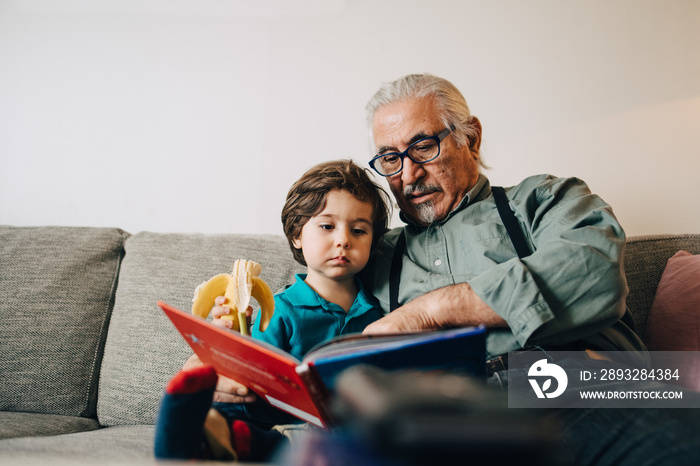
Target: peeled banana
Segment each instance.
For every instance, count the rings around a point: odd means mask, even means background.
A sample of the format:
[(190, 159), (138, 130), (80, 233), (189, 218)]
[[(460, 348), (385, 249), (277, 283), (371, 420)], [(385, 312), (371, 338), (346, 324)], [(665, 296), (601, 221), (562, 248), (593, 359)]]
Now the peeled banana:
[(264, 332), (267, 327), (274, 312), (274, 299), (271, 289), (259, 276), (262, 268), (260, 264), (248, 260), (240, 259), (235, 261), (231, 274), (224, 273), (213, 277), (196, 288), (192, 302), (192, 313), (205, 319), (214, 305), (215, 297), (224, 296), (228, 299), (227, 305), (233, 312), (220, 318), (232, 321), (232, 329), (248, 335), (246, 314), (251, 298), (255, 298), (260, 306), (260, 330)]

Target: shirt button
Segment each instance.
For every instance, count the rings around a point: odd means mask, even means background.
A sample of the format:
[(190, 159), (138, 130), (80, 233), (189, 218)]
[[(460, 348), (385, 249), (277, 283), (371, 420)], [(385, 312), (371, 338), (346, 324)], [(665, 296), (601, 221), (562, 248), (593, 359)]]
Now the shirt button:
[(435, 267), (436, 266), (438, 266), (442, 265), (442, 261), (440, 259), (436, 259), (434, 262)]

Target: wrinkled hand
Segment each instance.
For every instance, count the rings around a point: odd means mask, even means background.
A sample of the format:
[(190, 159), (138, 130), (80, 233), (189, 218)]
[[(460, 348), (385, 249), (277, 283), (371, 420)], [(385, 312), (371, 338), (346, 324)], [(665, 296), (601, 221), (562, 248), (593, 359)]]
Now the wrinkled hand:
[(473, 292), (472, 288), (467, 283), (463, 283), (438, 289), (421, 296), (402, 306), (381, 319), (367, 326), (363, 333), (368, 334), (378, 334), (408, 332), (456, 327), (475, 326), (481, 324), (491, 327), (504, 327), (508, 324)]
[[(215, 299), (215, 305), (210, 312), (210, 314), (213, 318), (212, 323), (217, 326), (222, 328), (231, 329), (233, 324), (231, 320), (222, 319), (221, 316), (230, 315), (232, 311), (230, 307), (226, 306), (228, 299), (224, 296), (220, 296)], [(246, 313), (246, 318), (249, 329), (250, 327), (253, 310), (251, 306), (248, 306)]]
[[(256, 395), (245, 386), (225, 376), (219, 375), (218, 380), (213, 399), (215, 401), (229, 403), (249, 403), (256, 400)], [(203, 365), (198, 356), (194, 353), (186, 362), (183, 367), (183, 370), (186, 370)]]
[(397, 309), (379, 320), (374, 322), (367, 326), (363, 332), (365, 334), (382, 334), (412, 332), (439, 328), (439, 326), (431, 314), (429, 310), (423, 307), (413, 306), (410, 303)]

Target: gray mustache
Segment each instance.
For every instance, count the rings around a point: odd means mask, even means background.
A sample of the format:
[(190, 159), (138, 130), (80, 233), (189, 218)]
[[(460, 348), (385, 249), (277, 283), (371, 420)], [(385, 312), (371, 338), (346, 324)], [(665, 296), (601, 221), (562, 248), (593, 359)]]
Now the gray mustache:
[(439, 192), (443, 190), (439, 186), (431, 185), (426, 185), (422, 183), (417, 183), (412, 185), (408, 185), (404, 187), (403, 192), (404, 197), (408, 199), (435, 192)]

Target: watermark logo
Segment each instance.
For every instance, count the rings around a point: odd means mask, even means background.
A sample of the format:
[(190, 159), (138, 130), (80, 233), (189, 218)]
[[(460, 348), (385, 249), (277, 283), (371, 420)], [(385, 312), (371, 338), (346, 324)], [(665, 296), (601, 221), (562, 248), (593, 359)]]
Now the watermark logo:
[(508, 352), (508, 408), (695, 408), (700, 409), (700, 351), (653, 352), (619, 351), (596, 351), (594, 359), (588, 351), (548, 351), (538, 350)]
[[(559, 396), (565, 391), (568, 384), (568, 378), (566, 372), (559, 366), (553, 363), (549, 363), (546, 359), (541, 359), (532, 364), (528, 372), (528, 380), (538, 398), (555, 398)], [(555, 389), (551, 391), (553, 379), (557, 381)], [(539, 380), (543, 380), (541, 386)]]

